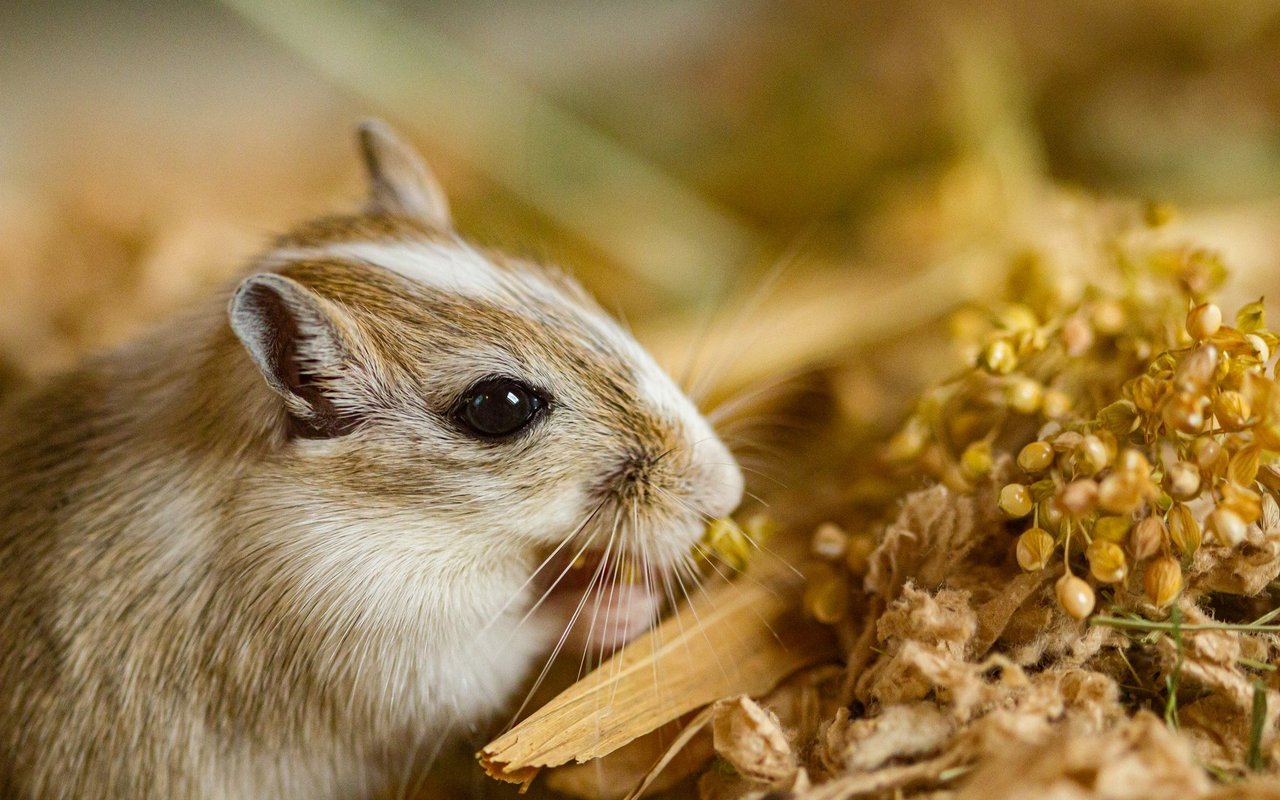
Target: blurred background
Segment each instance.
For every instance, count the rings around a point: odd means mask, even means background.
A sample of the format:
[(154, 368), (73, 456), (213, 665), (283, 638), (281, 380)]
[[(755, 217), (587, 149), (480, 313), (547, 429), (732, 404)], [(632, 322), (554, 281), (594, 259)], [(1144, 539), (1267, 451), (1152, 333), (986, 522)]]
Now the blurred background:
[(1250, 292), (1264, 291), (1280, 258), (1280, 3), (1182, 0), (1039, 2), (863, 0), (859, 2), (440, 0), (433, 3), (276, 0), (155, 1), (0, 3), (0, 360), (7, 380), (64, 366), (87, 350), (120, 340), (229, 277), (277, 231), (309, 216), (355, 207), (363, 194), (350, 129), (364, 115), (386, 116), (421, 147), (451, 192), (460, 229), (483, 242), (568, 266), (675, 368), (693, 351), (735, 350), (739, 367), (722, 369), (725, 385), (739, 385), (806, 364), (852, 358), (858, 347), (916, 330), (963, 299), (988, 291), (1003, 254), (1053, 239), (1053, 227), (1083, 226), (1062, 199), (1097, 195), (1172, 202), (1196, 234), (1224, 250)]
[[(716, 0), (438, 0), (432, 3), (277, 0), (0, 3), (0, 392), (122, 339), (230, 281), (273, 235), (311, 216), (355, 209), (364, 191), (351, 131), (361, 117), (384, 116), (420, 146), (451, 194), (459, 230), (481, 242), (568, 267), (666, 363), (714, 399), (799, 374), (816, 379), (800, 412), (837, 419), (846, 451), (896, 423), (914, 390), (947, 374), (958, 356), (941, 346), (948, 311), (998, 294), (1011, 259), (1031, 250), (1052, 267), (1087, 274), (1102, 262), (1108, 236), (1143, 217), (1143, 207), (1174, 208), (1176, 235), (1222, 251), (1235, 276), (1230, 300), (1252, 299), (1280, 288), (1280, 4), (1269, 0), (1082, 0), (816, 1)], [(759, 468), (785, 474), (775, 451)], [(476, 794), (502, 791), (478, 781)]]

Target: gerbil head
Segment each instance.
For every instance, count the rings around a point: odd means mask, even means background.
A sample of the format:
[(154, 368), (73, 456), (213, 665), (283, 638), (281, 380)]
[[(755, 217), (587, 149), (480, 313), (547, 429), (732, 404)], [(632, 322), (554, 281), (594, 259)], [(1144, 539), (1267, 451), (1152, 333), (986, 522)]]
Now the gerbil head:
[[(239, 287), (230, 305), (230, 325), (273, 394), (278, 419), (268, 466), (275, 480), (323, 506), (325, 535), (352, 537), (400, 555), (431, 553), (472, 557), (481, 563), (516, 552), (527, 576), (531, 558), (561, 544), (640, 557), (657, 567), (670, 567), (687, 556), (707, 517), (727, 515), (740, 501), (744, 485), (737, 463), (702, 416), (652, 358), (571, 280), (555, 270), (479, 250), (452, 233), (445, 197), (416, 154), (379, 122), (363, 125), (359, 136), (372, 184), (371, 202), (361, 216), (320, 221), (284, 239)], [(410, 558), (394, 562), (414, 570)]]

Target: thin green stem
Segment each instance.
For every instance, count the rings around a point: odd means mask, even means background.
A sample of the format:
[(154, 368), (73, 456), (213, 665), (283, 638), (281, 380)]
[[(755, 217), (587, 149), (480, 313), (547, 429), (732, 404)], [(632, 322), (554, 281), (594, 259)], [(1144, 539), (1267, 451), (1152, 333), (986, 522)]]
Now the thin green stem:
[(1280, 624), (1273, 625), (1252, 623), (1231, 624), (1227, 623), (1180, 624), (1173, 622), (1158, 622), (1146, 620), (1104, 616), (1090, 617), (1089, 624), (1125, 629), (1149, 631), (1178, 632), (1216, 631), (1265, 632), (1280, 632)]

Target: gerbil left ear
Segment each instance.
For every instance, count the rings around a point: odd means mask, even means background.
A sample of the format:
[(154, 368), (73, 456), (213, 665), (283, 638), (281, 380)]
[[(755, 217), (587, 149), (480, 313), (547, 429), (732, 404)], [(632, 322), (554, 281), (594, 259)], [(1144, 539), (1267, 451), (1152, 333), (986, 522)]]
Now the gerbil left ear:
[(452, 225), (447, 198), (442, 188), (416, 151), (382, 120), (368, 120), (360, 125), (358, 131), (360, 146), (371, 184), (370, 212), (374, 213), (415, 218), (442, 230), (450, 229)]
[(329, 438), (349, 433), (361, 420), (340, 390), (341, 378), (352, 365), (351, 350), (343, 333), (345, 315), (335, 306), (286, 276), (264, 272), (245, 279), (236, 290), (229, 307), (230, 325), (271, 388), (283, 399), (289, 417), (291, 435), (309, 438)]

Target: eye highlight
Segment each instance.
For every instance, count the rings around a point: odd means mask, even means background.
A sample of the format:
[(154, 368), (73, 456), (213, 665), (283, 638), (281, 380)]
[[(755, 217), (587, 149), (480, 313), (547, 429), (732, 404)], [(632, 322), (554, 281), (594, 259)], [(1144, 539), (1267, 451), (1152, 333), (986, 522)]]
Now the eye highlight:
[(516, 379), (504, 377), (490, 377), (482, 380), (471, 386), (461, 397), (454, 409), (453, 416), (465, 431), (480, 439), (495, 440), (507, 438), (527, 428), (546, 409), (547, 401), (537, 390)]

